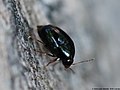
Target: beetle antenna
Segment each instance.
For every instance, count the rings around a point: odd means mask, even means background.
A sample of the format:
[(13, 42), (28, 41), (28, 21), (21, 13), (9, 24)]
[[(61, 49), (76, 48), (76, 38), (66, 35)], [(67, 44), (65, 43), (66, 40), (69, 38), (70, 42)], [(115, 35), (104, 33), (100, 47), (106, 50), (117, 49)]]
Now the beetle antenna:
[(89, 62), (95, 60), (95, 58), (92, 58), (92, 59), (80, 61), (81, 62), (77, 62), (71, 65), (75, 65), (79, 63)]

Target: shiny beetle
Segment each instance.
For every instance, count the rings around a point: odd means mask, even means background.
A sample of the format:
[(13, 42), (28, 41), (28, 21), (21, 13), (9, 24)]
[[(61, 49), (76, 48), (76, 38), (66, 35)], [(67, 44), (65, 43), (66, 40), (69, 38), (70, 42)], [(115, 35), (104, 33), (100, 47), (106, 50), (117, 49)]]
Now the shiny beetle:
[(57, 60), (58, 59), (60, 59), (65, 68), (69, 68), (72, 64), (74, 60), (73, 57), (74, 59), (75, 52), (75, 48), (74, 44), (72, 40), (63, 30), (58, 27), (51, 25), (46, 25), (42, 26), (37, 26), (38, 34), (42, 41), (43, 45), (45, 45), (45, 47), (49, 50), (52, 55), (49, 55), (57, 58), (52, 61), (47, 64), (49, 64)]

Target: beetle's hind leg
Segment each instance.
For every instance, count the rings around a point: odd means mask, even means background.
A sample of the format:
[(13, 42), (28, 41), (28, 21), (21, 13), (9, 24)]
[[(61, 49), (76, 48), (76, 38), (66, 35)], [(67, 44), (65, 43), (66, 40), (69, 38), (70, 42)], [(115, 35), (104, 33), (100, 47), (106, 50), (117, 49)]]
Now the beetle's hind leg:
[(42, 41), (38, 40), (37, 39), (38, 42), (43, 44), (44, 45), (45, 45)]
[[(54, 55), (46, 52), (42, 52), (38, 50), (34, 50), (36, 51), (49, 56), (54, 57), (56, 57)], [(37, 41), (45, 46), (46, 46), (42, 41), (38, 40)]]
[(41, 53), (45, 55), (51, 56), (52, 57), (56, 57), (54, 55), (46, 52), (43, 52), (39, 50), (34, 49), (34, 51)]
[(44, 66), (46, 67), (51, 64), (55, 62), (55, 60), (56, 62), (58, 58), (56, 58), (52, 60), (46, 65)]

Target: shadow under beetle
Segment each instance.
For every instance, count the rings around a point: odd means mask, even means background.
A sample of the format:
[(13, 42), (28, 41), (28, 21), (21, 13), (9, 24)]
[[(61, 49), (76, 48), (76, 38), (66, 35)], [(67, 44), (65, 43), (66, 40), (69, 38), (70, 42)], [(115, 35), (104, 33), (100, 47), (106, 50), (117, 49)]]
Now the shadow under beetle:
[[(37, 28), (38, 34), (42, 41), (43, 42), (39, 41), (44, 44), (45, 47), (49, 50), (51, 54), (47, 54), (53, 57), (55, 57), (57, 58), (49, 62), (46, 66), (50, 65), (49, 64), (54, 62), (58, 59), (60, 59), (65, 68), (69, 68), (71, 65), (75, 65), (77, 63), (73, 64), (74, 58), (73, 60), (75, 53), (75, 47), (73, 42), (71, 38), (61, 29), (55, 26), (51, 25), (45, 25), (41, 26), (37, 26)], [(91, 60), (85, 60), (87, 61), (81, 61), (83, 62), (87, 62)], [(82, 62), (77, 62), (80, 63)]]

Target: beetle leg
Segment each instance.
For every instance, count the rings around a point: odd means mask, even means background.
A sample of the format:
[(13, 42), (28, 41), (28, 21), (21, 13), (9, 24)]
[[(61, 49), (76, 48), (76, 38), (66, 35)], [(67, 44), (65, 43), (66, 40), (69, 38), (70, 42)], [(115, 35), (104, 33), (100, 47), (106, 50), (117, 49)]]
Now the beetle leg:
[(44, 54), (46, 54), (46, 53), (39, 50), (34, 49), (34, 51)]
[[(45, 52), (40, 52), (42, 51), (35, 50), (35, 51), (48, 55), (52, 57), (56, 57), (52, 54), (49, 54)], [(38, 40), (37, 41), (41, 43), (45, 46), (45, 45), (42, 41)]]
[(52, 63), (53, 63), (59, 58), (56, 58), (52, 60), (46, 65), (46, 67)]
[(43, 44), (44, 44), (42, 41), (38, 40), (37, 41), (39, 42)]
[(52, 57), (56, 57), (52, 54), (47, 53), (47, 55), (51, 56)]
[(54, 55), (49, 53), (43, 52), (39, 51), (41, 50), (35, 50), (34, 48), (34, 51), (47, 55), (52, 57), (56, 57)]

